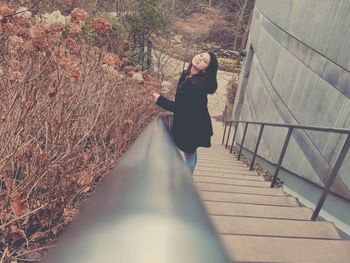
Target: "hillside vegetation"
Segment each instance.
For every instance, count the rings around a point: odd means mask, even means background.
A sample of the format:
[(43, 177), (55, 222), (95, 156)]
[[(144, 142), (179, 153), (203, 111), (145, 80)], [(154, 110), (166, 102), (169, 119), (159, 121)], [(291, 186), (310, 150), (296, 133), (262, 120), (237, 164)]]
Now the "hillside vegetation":
[(107, 174), (128, 147), (157, 113), (150, 95), (151, 91), (158, 88), (156, 80), (140, 67), (131, 67), (128, 55), (129, 43), (115, 33), (111, 23), (100, 17), (90, 17), (83, 9), (75, 8), (67, 19), (61, 16), (48, 16), (44, 19), (34, 19), (28, 11), (15, 15), (19, 6), (1, 3), (0, 10), (0, 118), (0, 262), (22, 262), (40, 260), (42, 252), (53, 244), (65, 227), (77, 213), (77, 209), (81, 202), (92, 191), (94, 186)]

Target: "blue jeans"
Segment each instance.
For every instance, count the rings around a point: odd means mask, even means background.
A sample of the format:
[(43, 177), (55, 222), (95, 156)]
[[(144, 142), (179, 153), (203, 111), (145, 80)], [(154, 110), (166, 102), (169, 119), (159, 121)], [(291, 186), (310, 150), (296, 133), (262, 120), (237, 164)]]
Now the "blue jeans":
[(192, 174), (193, 174), (196, 164), (197, 160), (197, 155), (196, 151), (192, 153), (185, 153), (184, 151), (184, 156), (185, 162), (189, 168)]

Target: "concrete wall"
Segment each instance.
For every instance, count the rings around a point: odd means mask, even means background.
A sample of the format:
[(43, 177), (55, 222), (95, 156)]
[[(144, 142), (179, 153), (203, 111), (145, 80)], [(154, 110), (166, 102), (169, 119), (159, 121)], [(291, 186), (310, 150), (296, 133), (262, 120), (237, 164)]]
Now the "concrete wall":
[[(240, 111), (239, 119), (257, 121), (343, 128), (350, 128), (350, 4), (349, 0), (257, 0), (249, 36), (247, 47), (253, 54), (252, 63), (246, 63), (243, 73), (249, 76), (240, 94), (241, 104), (236, 107), (236, 111)], [(327, 170), (334, 166), (336, 159), (345, 140), (344, 135), (294, 130), (283, 164), (284, 169), (291, 172), (316, 185), (323, 186), (327, 179)], [(287, 130), (271, 128), (265, 128), (260, 148), (258, 154), (267, 161), (277, 163), (278, 159)], [(348, 154), (331, 191), (350, 201), (350, 154)], [(254, 148), (258, 132), (258, 127), (249, 127), (245, 145), (251, 152)], [(242, 135), (243, 126), (239, 126), (237, 137), (239, 141)]]

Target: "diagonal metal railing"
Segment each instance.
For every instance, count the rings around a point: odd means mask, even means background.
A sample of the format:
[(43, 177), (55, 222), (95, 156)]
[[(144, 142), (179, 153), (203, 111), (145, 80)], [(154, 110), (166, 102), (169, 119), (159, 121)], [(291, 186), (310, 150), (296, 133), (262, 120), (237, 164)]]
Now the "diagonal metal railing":
[(159, 262), (176, 263), (231, 262), (217, 235), (206, 211), (194, 187), (190, 172), (185, 166), (169, 134), (166, 124), (170, 121), (164, 117), (159, 117), (150, 124), (126, 153), (106, 180), (99, 188), (86, 207), (65, 233), (55, 249), (49, 252), (45, 262), (55, 263), (126, 262), (139, 263), (152, 263)]
[[(252, 170), (257, 154), (264, 129), (267, 126), (284, 128), (288, 128), (288, 132), (285, 138), (279, 158), (276, 167), (271, 184), (273, 188), (277, 180), (279, 171), (281, 167), (293, 130), (297, 129), (342, 134), (347, 135), (346, 139), (338, 156), (334, 166), (328, 171), (326, 171), (328, 180), (324, 186), (322, 193), (317, 203), (312, 215), (311, 220), (316, 220), (329, 193), (333, 183), (350, 147), (350, 129), (342, 129), (326, 127), (311, 126), (273, 123), (264, 122), (242, 121), (232, 120), (230, 121), (225, 121), (225, 126), (222, 141), (222, 146), (225, 142), (225, 148), (229, 147), (229, 141), (233, 123), (234, 125), (234, 132), (230, 148), (230, 153), (232, 153), (236, 137), (237, 129), (239, 123), (244, 124), (244, 130), (237, 157), (239, 161), (243, 149), (248, 127), (248, 125), (259, 125), (260, 128), (252, 159), (250, 166), (250, 170)], [(227, 127), (229, 128), (227, 133)]]

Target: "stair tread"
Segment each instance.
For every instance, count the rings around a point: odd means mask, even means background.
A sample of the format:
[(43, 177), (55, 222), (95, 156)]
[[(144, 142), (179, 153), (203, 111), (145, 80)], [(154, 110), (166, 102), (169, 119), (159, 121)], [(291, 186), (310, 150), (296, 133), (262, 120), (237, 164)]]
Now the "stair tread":
[(223, 172), (225, 173), (220, 172), (217, 172), (203, 171), (198, 170), (194, 172), (194, 176), (198, 176), (196, 175), (202, 176), (215, 177), (219, 178), (236, 179), (246, 180), (261, 181), (265, 181), (263, 177), (258, 175), (249, 175), (242, 173), (229, 173)]
[(218, 169), (211, 167), (198, 166), (197, 168), (196, 166), (194, 173), (199, 172), (211, 172), (216, 173), (235, 174), (242, 174), (249, 175), (258, 176), (257, 172), (253, 171), (249, 171), (249, 169), (248, 168), (232, 169), (228, 169), (218, 168)]
[(243, 163), (236, 162), (228, 163), (224, 163), (210, 162), (206, 161), (206, 162), (201, 160), (197, 162), (197, 166), (204, 167), (215, 167), (230, 168), (234, 169), (235, 168), (248, 168), (248, 166)]
[(254, 217), (287, 219), (292, 220), (309, 220), (312, 214), (312, 210), (308, 208), (300, 207), (269, 206), (267, 205), (244, 204), (234, 203), (218, 202), (210, 201), (204, 201), (204, 204), (207, 210), (210, 215), (216, 215), (239, 216), (245, 216)]
[(205, 161), (215, 160), (225, 162), (228, 164), (232, 163), (241, 164), (245, 164), (237, 159), (235, 156), (225, 155), (217, 155), (201, 154), (197, 154), (198, 158), (198, 160), (202, 161), (207, 160)]
[(211, 219), (218, 233), (221, 234), (251, 235), (258, 236), (271, 236), (305, 238), (341, 239), (336, 229), (333, 224), (329, 222), (289, 220), (274, 219), (256, 218), (249, 218), (222, 216), (211, 216)]
[(197, 166), (198, 170), (216, 171), (223, 172), (239, 171), (244, 172), (253, 173), (257, 174), (256, 173), (255, 171), (250, 171), (248, 167), (239, 167), (229, 168), (218, 166), (217, 167), (213, 166)]
[(197, 153), (205, 154), (209, 154), (218, 153), (223, 154), (230, 155), (230, 149), (226, 149), (223, 147), (219, 148), (221, 147), (211, 147), (210, 149), (206, 149), (198, 148)]
[(285, 196), (285, 194), (282, 190), (281, 188), (263, 188), (259, 187), (243, 186), (227, 185), (223, 184), (207, 183), (195, 182), (195, 187), (199, 190), (203, 190), (219, 192), (238, 193), (254, 194), (259, 195), (283, 196)]
[(220, 237), (228, 251), (233, 261), (246, 262), (309, 262), (326, 263), (333, 262), (346, 263), (350, 262), (350, 241), (338, 240), (307, 239), (293, 238), (269, 237), (244, 236), (233, 235), (220, 235)]
[(270, 188), (270, 185), (271, 183), (263, 181), (256, 181), (240, 179), (226, 178), (222, 178), (212, 177), (196, 175), (192, 177), (193, 178), (195, 182), (217, 183), (218, 183), (230, 185), (235, 185), (252, 186), (259, 187)]
[(233, 262), (350, 262), (350, 241), (342, 240), (333, 223), (321, 221), (309, 221), (313, 212), (310, 208), (300, 207), (297, 199), (286, 195), (281, 188), (270, 188), (270, 182), (265, 181), (263, 177), (258, 175), (256, 171), (249, 171), (249, 167), (244, 162), (237, 160), (237, 155), (229, 154), (229, 150), (220, 145), (216, 145), (210, 149), (202, 148), (198, 151), (198, 162), (193, 176), (194, 183), (212, 221), (231, 257)]
[(250, 204), (265, 205), (286, 206), (295, 207), (299, 207), (298, 201), (294, 197), (286, 196), (269, 196), (259, 195), (247, 194), (225, 193), (221, 192), (203, 191), (199, 191), (200, 198), (204, 201), (217, 201), (228, 202), (243, 203)]
[(198, 155), (197, 163), (206, 163), (214, 161), (212, 160), (216, 161), (213, 163), (216, 163), (224, 165), (241, 165), (248, 166), (242, 162), (234, 158), (225, 158), (227, 157), (221, 158), (214, 158), (210, 156), (208, 156)]

